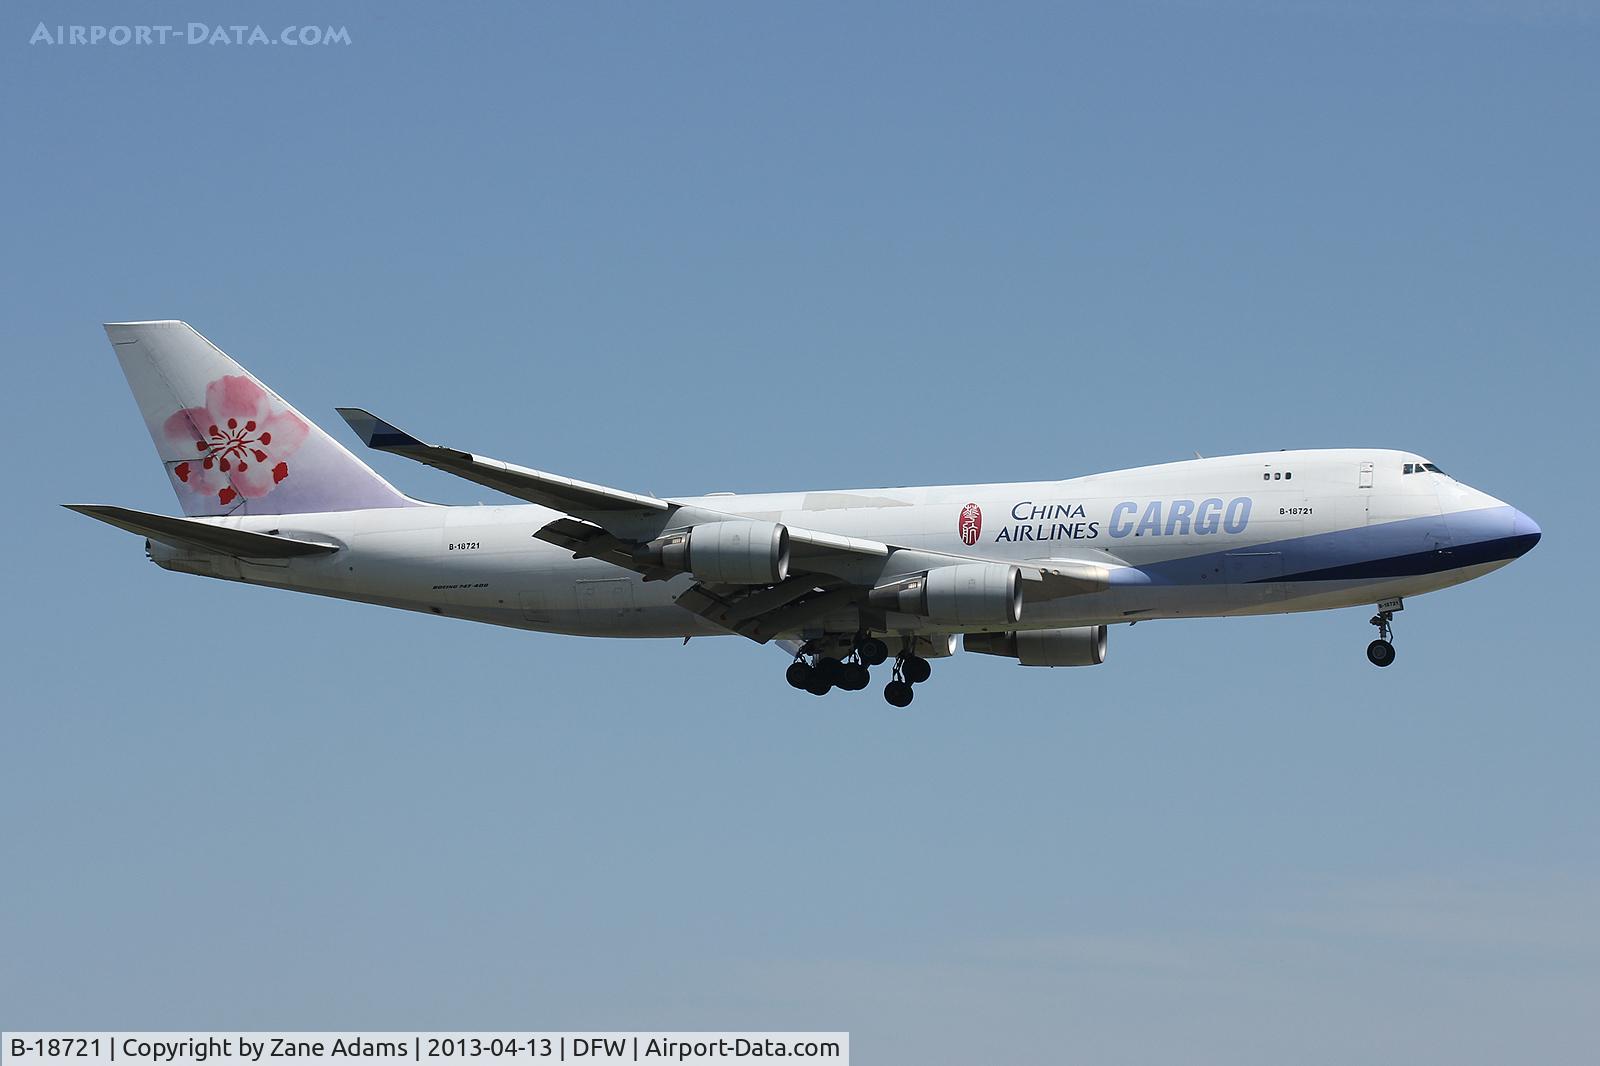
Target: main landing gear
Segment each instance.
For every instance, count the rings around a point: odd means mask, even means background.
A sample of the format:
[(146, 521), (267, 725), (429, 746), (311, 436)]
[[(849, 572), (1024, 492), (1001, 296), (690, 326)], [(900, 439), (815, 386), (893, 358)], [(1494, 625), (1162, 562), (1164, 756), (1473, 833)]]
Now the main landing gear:
[(863, 636), (855, 640), (846, 660), (827, 655), (810, 643), (802, 646), (796, 658), (786, 670), (786, 679), (791, 686), (822, 697), (835, 688), (847, 691), (864, 690), (870, 683), (870, 667), (882, 664), (888, 657), (888, 646), (880, 639)]
[(887, 644), (878, 638), (867, 637), (858, 642), (857, 647), (858, 656), (864, 664), (870, 667), (880, 665), (887, 660), (889, 652)]
[(847, 691), (855, 691), (866, 688), (870, 681), (870, 673), (865, 665), (856, 661), (843, 661), (829, 656), (815, 655), (811, 664), (806, 663), (803, 658), (797, 658), (786, 671), (786, 679), (791, 686), (805, 690), (817, 696), (825, 695), (835, 687)]
[(1395, 661), (1396, 652), (1392, 642), (1393, 633), (1392, 624), (1393, 611), (1382, 610), (1370, 619), (1370, 623), (1379, 629), (1379, 638), (1372, 641), (1367, 648), (1367, 657), (1372, 664), (1381, 667), (1387, 667)]
[(885, 685), (884, 699), (893, 706), (903, 708), (909, 705), (914, 697), (913, 685), (925, 682), (931, 675), (931, 665), (927, 660), (910, 653), (902, 653), (896, 660), (893, 672), (893, 679)]
[[(786, 672), (786, 679), (791, 686), (822, 697), (836, 688), (846, 691), (860, 691), (870, 684), (870, 668), (884, 664), (889, 658), (889, 647), (883, 640), (861, 634), (852, 641), (847, 638), (828, 647), (825, 642), (815, 641), (802, 645)], [(931, 664), (907, 649), (895, 657), (891, 680), (884, 688), (884, 698), (893, 706), (906, 707), (913, 701), (913, 685), (927, 681), (931, 675)], [(825, 652), (836, 649), (848, 652), (844, 659)]]

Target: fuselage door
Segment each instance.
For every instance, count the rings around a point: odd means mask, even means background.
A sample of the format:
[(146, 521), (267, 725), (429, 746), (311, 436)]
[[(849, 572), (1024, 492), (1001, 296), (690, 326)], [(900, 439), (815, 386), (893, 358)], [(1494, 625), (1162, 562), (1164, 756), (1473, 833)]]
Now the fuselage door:
[(612, 579), (579, 580), (575, 583), (579, 610), (598, 619), (622, 619), (634, 608), (632, 580), (626, 578)]
[(519, 603), (523, 620), (530, 622), (548, 622), (552, 620), (553, 614), (549, 597), (536, 591), (525, 591), (519, 594)]
[(1230, 602), (1237, 605), (1256, 605), (1282, 598), (1285, 590), (1281, 579), (1284, 573), (1282, 552), (1254, 549), (1242, 549), (1224, 554), (1224, 575)]
[(1374, 480), (1374, 461), (1362, 461), (1359, 468), (1358, 485), (1360, 489), (1369, 490), (1373, 488)]

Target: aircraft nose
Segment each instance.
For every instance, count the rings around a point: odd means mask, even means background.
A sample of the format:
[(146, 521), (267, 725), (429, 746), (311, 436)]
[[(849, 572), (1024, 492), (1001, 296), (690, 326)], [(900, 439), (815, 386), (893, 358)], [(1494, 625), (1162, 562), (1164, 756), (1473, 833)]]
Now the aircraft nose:
[(1542, 536), (1542, 530), (1534, 520), (1519, 510), (1515, 510), (1513, 524), (1513, 539), (1516, 552), (1519, 557), (1529, 551), (1538, 543)]

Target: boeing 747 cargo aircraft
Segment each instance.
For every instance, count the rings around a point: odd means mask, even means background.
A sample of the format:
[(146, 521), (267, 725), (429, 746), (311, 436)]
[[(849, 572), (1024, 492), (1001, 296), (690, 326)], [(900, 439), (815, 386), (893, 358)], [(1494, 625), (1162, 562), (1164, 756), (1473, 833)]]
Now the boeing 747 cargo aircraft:
[(593, 484), (426, 442), (359, 408), (339, 411), (365, 446), (433, 466), (521, 501), (508, 505), (441, 506), (409, 498), (182, 321), (109, 323), (109, 337), (185, 515), (177, 518), (106, 505), (68, 505), (77, 511), (145, 538), (148, 558), (165, 569), (531, 630), (591, 636), (679, 638), (731, 634), (786, 650), (788, 684), (818, 695), (868, 687), (871, 669), (893, 659), (884, 697), (902, 708), (931, 673), (930, 661), (963, 649), (1032, 666), (1087, 666), (1104, 662), (1110, 626), (1152, 619), (1266, 614), (1375, 605), (1369, 661), (1387, 667), (1395, 658), (1390, 621), (1405, 599), (1481, 577), (1530, 551), (1542, 534), (1530, 517), (1456, 480), (1419, 454), (1375, 448), (1279, 451), (1178, 462), (1059, 480), (975, 485), (709, 495), (669, 499)]

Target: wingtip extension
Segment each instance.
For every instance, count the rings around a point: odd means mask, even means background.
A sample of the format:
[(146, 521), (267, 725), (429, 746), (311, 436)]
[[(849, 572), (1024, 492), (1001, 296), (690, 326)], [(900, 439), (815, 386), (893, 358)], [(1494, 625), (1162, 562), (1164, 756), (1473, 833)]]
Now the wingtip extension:
[(335, 409), (366, 446), (379, 450), (409, 446), (421, 446), (422, 442), (372, 413), (360, 408), (340, 407)]

